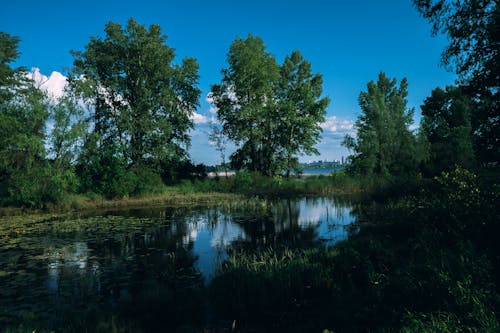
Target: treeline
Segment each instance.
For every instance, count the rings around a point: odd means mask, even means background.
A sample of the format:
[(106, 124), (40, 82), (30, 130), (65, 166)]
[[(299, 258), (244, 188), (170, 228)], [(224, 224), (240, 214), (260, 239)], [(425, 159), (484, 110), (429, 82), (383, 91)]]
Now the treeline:
[(496, 1), (466, 1), (458, 3), (438, 0), (413, 0), (417, 10), (433, 24), (433, 34), (442, 33), (449, 38), (450, 44), (442, 53), (442, 63), (456, 72), (458, 76), (458, 86), (436, 87), (422, 105), (422, 118), (420, 126), (416, 134), (410, 131), (414, 110), (406, 107), (407, 81), (403, 78), (398, 87), (396, 79), (390, 79), (382, 72), (376, 82), (370, 81), (366, 91), (359, 94), (359, 102), (362, 113), (356, 122), (357, 138), (346, 137), (344, 144), (353, 153), (349, 158), (352, 173), (378, 177), (406, 177), (416, 175), (433, 176), (443, 171), (451, 171), (456, 165), (466, 168), (484, 167), (497, 169), (500, 155), (499, 135), (500, 131), (500, 36), (500, 10)]
[[(194, 127), (192, 117), (199, 103), (197, 59), (187, 58), (176, 64), (174, 50), (165, 44), (166, 38), (157, 24), (147, 28), (131, 18), (125, 27), (111, 22), (105, 26), (105, 38), (92, 38), (81, 53), (73, 51), (74, 61), (63, 98), (55, 98), (46, 94), (24, 68), (12, 68), (9, 64), (18, 57), (18, 38), (5, 33), (0, 34), (1, 53), (0, 90), (0, 204), (5, 205), (39, 206), (63, 200), (68, 193), (98, 194), (108, 198), (160, 191), (163, 186), (203, 172), (203, 166), (192, 166), (187, 150), (190, 144), (189, 131)], [(238, 149), (231, 157), (232, 167), (273, 175), (282, 170), (291, 170), (298, 165), (298, 154), (317, 153), (314, 145), (320, 138), (320, 122), (324, 121), (328, 99), (322, 97), (322, 76), (311, 72), (311, 66), (298, 51), (293, 52), (280, 66), (273, 55), (266, 51), (262, 39), (250, 35), (245, 39), (238, 38), (233, 42), (228, 55), (230, 68), (223, 71), (224, 76), (221, 84), (212, 86), (211, 98), (219, 111), (220, 125), (213, 128), (212, 136), (218, 150), (224, 153), (227, 139), (234, 140)]]
[[(25, 68), (13, 68), (9, 65), (18, 57), (19, 38), (0, 32), (0, 187), (0, 205), (37, 206), (59, 202), (72, 193), (113, 197), (155, 192), (185, 177), (203, 173), (203, 166), (193, 166), (189, 159), (190, 131), (194, 126), (192, 116), (199, 104), (198, 63), (193, 57), (177, 61), (158, 25), (144, 26), (130, 18), (126, 26), (110, 22), (105, 26), (105, 38), (92, 37), (81, 53), (73, 51), (74, 63), (69, 73), (65, 94), (59, 98), (50, 97), (30, 78)], [(418, 10), (433, 23), (435, 31), (448, 32), (452, 45), (444, 52), (443, 62), (454, 62), (460, 79), (458, 87), (436, 88), (424, 102), (422, 122), (418, 130), (411, 130), (414, 110), (407, 108), (407, 80), (390, 79), (382, 72), (376, 82), (371, 81), (358, 98), (362, 113), (356, 123), (357, 137), (346, 137), (344, 143), (351, 151), (349, 170), (353, 173), (376, 178), (431, 176), (454, 167), (497, 166), (499, 154), (498, 141), (499, 126), (498, 47), (498, 10), (496, 5), (485, 4), (473, 10), (482, 12), (481, 19), (472, 24), (466, 10), (439, 2), (415, 1)], [(212, 86), (209, 98), (218, 111), (218, 123), (212, 126), (211, 140), (220, 154), (222, 165), (226, 165), (226, 146), (229, 139), (237, 148), (229, 157), (232, 169), (249, 171), (271, 176), (284, 172), (288, 175), (299, 167), (298, 156), (318, 153), (314, 145), (319, 141), (329, 99), (322, 96), (322, 76), (312, 72), (311, 65), (298, 51), (294, 51), (279, 64), (260, 38), (251, 35), (233, 41), (227, 56), (228, 68), (223, 69), (221, 82)]]

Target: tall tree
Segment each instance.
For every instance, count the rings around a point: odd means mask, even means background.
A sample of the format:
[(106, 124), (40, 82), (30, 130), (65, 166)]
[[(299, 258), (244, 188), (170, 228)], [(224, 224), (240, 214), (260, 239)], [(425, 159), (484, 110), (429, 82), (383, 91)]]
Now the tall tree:
[(377, 82), (369, 81), (366, 92), (361, 92), (358, 99), (362, 112), (355, 124), (357, 131), (357, 138), (347, 136), (343, 144), (354, 153), (350, 158), (352, 170), (360, 174), (371, 175), (394, 176), (407, 174), (415, 169), (415, 152), (416, 140), (409, 128), (412, 122), (413, 110), (406, 107), (407, 85), (406, 79), (402, 79), (398, 88), (396, 79), (389, 79), (384, 73), (380, 73)]
[(46, 137), (46, 126), (49, 115), (50, 107), (47, 96), (30, 78), (24, 68), (13, 68), (9, 65), (20, 55), (17, 49), (19, 39), (8, 34), (0, 32), (0, 203), (12, 205), (41, 206), (49, 202), (56, 202), (62, 199), (66, 193), (65, 178), (58, 175), (47, 160), (45, 147)]
[(281, 76), (277, 96), (280, 114), (278, 134), (280, 135), (280, 141), (283, 165), (283, 169), (287, 171), (287, 176), (293, 170), (298, 168), (298, 159), (297, 155), (310, 155), (319, 153), (314, 146), (320, 139), (321, 131), (320, 123), (325, 122), (326, 108), (329, 103), (329, 98), (321, 98), (322, 92), (322, 75), (311, 73), (311, 64), (305, 60), (299, 51), (294, 51), (291, 55), (286, 57), (280, 71)]
[[(190, 143), (188, 131), (194, 126), (190, 117), (198, 105), (200, 91), (196, 86), (198, 82), (198, 64), (194, 58), (184, 58), (181, 65), (173, 64), (174, 50), (165, 44), (166, 39), (158, 25), (151, 25), (149, 29), (130, 18), (126, 27), (110, 22), (105, 26), (106, 38), (91, 38), (84, 52), (74, 52), (75, 59), (73, 74), (70, 82), (85, 98), (93, 104), (94, 110), (91, 118), (93, 133), (89, 134), (86, 144), (86, 152), (83, 156), (100, 166), (96, 169), (104, 168), (103, 162), (113, 160), (124, 168), (142, 168), (146, 166), (155, 170), (170, 160), (174, 162), (187, 158), (187, 148)], [(110, 156), (99, 156), (105, 153)]]
[(430, 150), (430, 172), (434, 173), (438, 173), (445, 170), (450, 170), (456, 165), (460, 165), (464, 167), (471, 167), (474, 161), (471, 136), (470, 111), (471, 105), (469, 97), (463, 94), (460, 88), (448, 86), (445, 90), (438, 88), (434, 89), (431, 96), (426, 99), (421, 107), (423, 115), (421, 129), (426, 136)]
[(475, 151), (478, 159), (484, 163), (498, 163), (500, 156), (500, 31), (500, 10), (498, 0), (468, 0), (458, 1), (436, 0), (413, 0), (418, 10), (432, 25), (433, 34), (443, 33), (447, 35), (450, 43), (445, 49), (442, 55), (442, 62), (459, 75), (459, 84), (465, 87), (464, 91), (471, 96), (472, 107), (471, 118)]
[(11, 99), (13, 98), (14, 92), (13, 87), (18, 87), (22, 80), (23, 73), (25, 73), (25, 68), (20, 68), (14, 69), (9, 64), (19, 57), (19, 53), (18, 48), (19, 38), (0, 31), (0, 104), (3, 105)]
[(257, 171), (265, 175), (273, 175), (285, 169), (288, 173), (298, 165), (298, 155), (318, 153), (314, 146), (321, 134), (320, 122), (324, 121), (328, 98), (321, 98), (322, 90), (322, 78), (320, 74), (312, 74), (310, 65), (297, 50), (287, 57), (280, 68), (273, 55), (266, 51), (262, 39), (250, 35), (247, 39), (238, 38), (233, 42), (228, 55), (229, 68), (223, 71), (222, 85), (212, 85), (212, 95), (214, 103), (218, 110), (218, 116), (222, 124), (224, 134), (235, 142), (239, 149), (230, 157), (233, 164), (237, 169), (244, 168), (253, 171)]
[(250, 35), (246, 39), (238, 38), (232, 43), (227, 58), (230, 67), (222, 71), (223, 77), (221, 85), (212, 85), (212, 94), (214, 103), (218, 110), (218, 117), (222, 124), (224, 134), (236, 143), (238, 149), (231, 156), (232, 163), (238, 170), (243, 168), (253, 171), (257, 171), (270, 176), (276, 172), (276, 167), (274, 159), (275, 146), (279, 143), (272, 137), (278, 126), (276, 122), (278, 110), (276, 106), (275, 95), (276, 85), (279, 79), (279, 67), (273, 55), (265, 50), (265, 46), (261, 38)]

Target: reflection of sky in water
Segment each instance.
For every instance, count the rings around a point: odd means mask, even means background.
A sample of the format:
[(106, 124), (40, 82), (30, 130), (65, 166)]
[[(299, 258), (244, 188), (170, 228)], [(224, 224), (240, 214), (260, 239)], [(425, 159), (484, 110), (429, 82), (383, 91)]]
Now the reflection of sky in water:
[[(195, 264), (196, 268), (202, 273), (206, 280), (210, 280), (221, 263), (227, 258), (226, 249), (235, 241), (249, 240), (251, 236), (246, 234), (245, 230), (229, 216), (220, 213), (215, 222), (210, 225), (205, 217), (200, 215), (186, 221), (188, 231), (183, 240), (183, 244), (193, 244), (193, 250), (198, 259)], [(351, 207), (335, 205), (334, 199), (303, 199), (296, 201), (283, 201), (284, 205), (291, 205), (294, 212), (298, 212), (298, 216), (291, 215), (286, 217), (288, 223), (282, 224), (276, 222), (283, 219), (279, 211), (274, 211), (275, 231), (283, 232), (292, 225), (297, 225), (301, 228), (316, 228), (319, 239), (329, 246), (348, 238), (347, 226), (354, 221), (354, 217), (351, 213)]]
[(200, 271), (206, 280), (210, 280), (213, 276), (216, 270), (227, 257), (226, 253), (226, 249), (233, 241), (238, 240), (245, 239), (245, 232), (240, 226), (232, 222), (226, 215), (220, 214), (212, 224), (203, 216), (197, 216), (192, 220), (187, 222), (188, 231), (186, 236), (183, 237), (183, 245), (193, 244), (193, 251), (198, 259), (195, 264), (196, 269)]
[[(59, 283), (59, 276), (61, 275), (61, 271), (66, 270), (74, 270), (83, 273), (85, 272), (89, 263), (89, 249), (87, 243), (83, 242), (75, 242), (75, 243), (56, 250), (51, 251), (49, 255), (48, 272), (48, 288), (51, 290), (57, 290)], [(97, 272), (99, 268), (97, 262), (92, 263), (91, 271)]]
[(305, 199), (299, 203), (300, 207), (300, 215), (298, 219), (299, 226), (317, 225), (319, 238), (325, 240), (327, 245), (332, 245), (340, 241), (346, 240), (348, 236), (347, 226), (354, 222), (354, 216), (350, 214), (351, 208), (349, 207), (335, 207), (332, 200), (318, 199), (319, 200), (307, 202)]
[(77, 216), (59, 220), (53, 219), (37, 223), (35, 228), (12, 240), (10, 246), (0, 250), (0, 309), (8, 316), (15, 318), (23, 308), (46, 319), (49, 327), (55, 322), (61, 309), (67, 308), (75, 312), (81, 305), (84, 309), (92, 302), (100, 302), (117, 307), (126, 306), (138, 311), (147, 311), (151, 300), (165, 300), (164, 295), (170, 295), (180, 288), (188, 288), (203, 282), (208, 283), (227, 256), (228, 248), (245, 249), (287, 246), (307, 247), (321, 244), (332, 245), (347, 238), (349, 234), (347, 226), (354, 221), (350, 204), (337, 203), (333, 198), (319, 199), (280, 200), (272, 203), (270, 211), (233, 212), (216, 208), (178, 208), (166, 207), (106, 212), (101, 215)]
[[(226, 251), (234, 242), (250, 244), (260, 237), (264, 239), (269, 236), (276, 236), (289, 230), (295, 233), (308, 229), (315, 230), (316, 240), (321, 240), (327, 245), (332, 245), (348, 238), (348, 232), (346, 227), (354, 221), (350, 206), (336, 204), (334, 199), (317, 199), (284, 200), (274, 203), (272, 216), (260, 220), (240, 214), (236, 217), (229, 213), (214, 209), (192, 211), (176, 218), (176, 223), (171, 223), (153, 226), (139, 233), (144, 240), (143, 245), (129, 241), (121, 242), (122, 256), (131, 256), (142, 247), (153, 248), (164, 251), (169, 249), (159, 247), (170, 242), (160, 242), (157, 237), (179, 237), (174, 242), (190, 250), (196, 259), (194, 266), (203, 276), (206, 283), (210, 280), (220, 265), (227, 257)], [(86, 242), (78, 241), (60, 248), (49, 252), (48, 275), (48, 289), (57, 290), (62, 274), (78, 271), (82, 274), (98, 275), (101, 268), (99, 263), (95, 258), (89, 262), (90, 250)], [(156, 218), (165, 212), (148, 212), (146, 218)], [(268, 227), (264, 219), (270, 219), (272, 226), (272, 234), (268, 234)], [(165, 227), (168, 232), (164, 234), (155, 232)], [(246, 226), (253, 222), (253, 229)], [(93, 252), (94, 256), (99, 254)]]

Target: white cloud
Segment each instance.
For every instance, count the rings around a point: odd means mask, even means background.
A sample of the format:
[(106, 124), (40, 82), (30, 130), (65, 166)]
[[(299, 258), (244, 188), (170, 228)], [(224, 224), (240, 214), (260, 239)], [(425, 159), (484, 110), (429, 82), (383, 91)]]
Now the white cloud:
[(211, 92), (210, 92), (206, 95), (205, 100), (206, 102), (210, 104), (213, 104), (213, 96)]
[(50, 97), (55, 98), (59, 98), (64, 95), (64, 89), (67, 83), (67, 78), (59, 72), (55, 71), (52, 72), (49, 77), (46, 76), (41, 73), (39, 68), (32, 68), (32, 72), (28, 74), (28, 77), (32, 79), (40, 88), (47, 92)]
[(340, 119), (335, 116), (330, 116), (324, 122), (320, 124), (321, 128), (326, 132), (329, 132), (337, 134), (342, 135), (348, 134), (353, 135), (355, 134), (354, 121), (350, 119), (344, 118), (346, 119)]
[(190, 117), (191, 121), (192, 119), (195, 124), (205, 124), (209, 122), (209, 119), (205, 116), (201, 114), (194, 112)]

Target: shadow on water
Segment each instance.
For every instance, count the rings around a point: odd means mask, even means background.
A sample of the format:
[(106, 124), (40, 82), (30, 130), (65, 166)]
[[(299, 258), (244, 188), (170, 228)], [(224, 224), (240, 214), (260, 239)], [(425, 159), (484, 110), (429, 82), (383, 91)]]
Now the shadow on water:
[(97, 215), (34, 222), (26, 221), (0, 221), (0, 327), (18, 327), (22, 324), (29, 329), (72, 331), (153, 331), (158, 329), (172, 331), (188, 327), (203, 327), (210, 319), (208, 294), (205, 289), (231, 251), (278, 247), (307, 248), (332, 245), (349, 237), (348, 227), (354, 220), (351, 201), (332, 198), (302, 199), (276, 201), (263, 211), (230, 211), (218, 208), (155, 208), (101, 213)]

